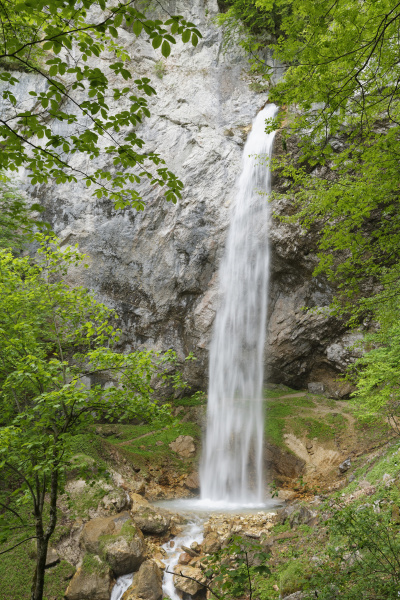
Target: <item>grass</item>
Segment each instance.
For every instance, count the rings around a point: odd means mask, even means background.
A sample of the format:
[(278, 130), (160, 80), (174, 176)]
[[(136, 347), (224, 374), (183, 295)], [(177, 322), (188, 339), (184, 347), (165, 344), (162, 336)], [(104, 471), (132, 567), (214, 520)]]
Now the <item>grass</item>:
[(110, 444), (118, 448), (119, 452), (125, 456), (131, 463), (140, 468), (146, 473), (150, 465), (154, 468), (163, 466), (167, 464), (174, 467), (178, 471), (183, 472), (187, 472), (194, 462), (199, 460), (195, 457), (183, 460), (169, 448), (169, 444), (181, 435), (189, 436), (193, 437), (197, 445), (200, 441), (201, 435), (201, 430), (199, 426), (191, 422), (186, 423), (177, 423), (164, 429), (154, 429), (154, 425), (122, 425), (114, 426), (118, 433), (118, 437), (112, 436), (107, 439), (107, 442), (103, 442), (105, 445)]
[(328, 441), (334, 439), (335, 435), (335, 430), (328, 424), (324, 421), (315, 419), (311, 417), (307, 416), (306, 417), (296, 416), (296, 418), (291, 424), (294, 434), (299, 437), (305, 436), (310, 439), (316, 438), (321, 441)]
[(176, 406), (192, 407), (193, 406), (202, 406), (207, 404), (207, 398), (206, 394), (201, 392), (197, 392), (197, 393), (190, 397), (186, 397), (173, 400), (173, 405)]
[[(31, 540), (6, 553), (1, 555), (0, 566), (0, 600), (30, 600), (31, 596), (31, 589), (36, 562), (35, 555), (35, 542)], [(65, 561), (61, 561), (60, 563), (46, 570), (45, 577), (45, 583), (44, 600), (62, 599), (69, 581), (75, 572), (75, 568)], [(65, 527), (59, 522), (53, 537), (50, 541), (50, 546), (52, 541), (60, 538), (65, 531)], [(19, 537), (16, 536), (9, 539), (7, 543), (0, 545), (0, 552), (18, 543)], [(34, 535), (34, 528), (26, 533), (27, 537)], [(28, 516), (29, 510), (28, 505), (26, 508), (26, 516)]]
[[(292, 416), (295, 416), (297, 422), (299, 409), (309, 409), (315, 407), (315, 402), (309, 395), (305, 394), (304, 397), (298, 397), (281, 399), (280, 397), (287, 394), (287, 390), (267, 390), (266, 410), (267, 410), (265, 429), (265, 435), (267, 440), (276, 446), (284, 448), (289, 451), (285, 444), (284, 437), (285, 431), (289, 423)], [(272, 398), (268, 395), (272, 393)]]

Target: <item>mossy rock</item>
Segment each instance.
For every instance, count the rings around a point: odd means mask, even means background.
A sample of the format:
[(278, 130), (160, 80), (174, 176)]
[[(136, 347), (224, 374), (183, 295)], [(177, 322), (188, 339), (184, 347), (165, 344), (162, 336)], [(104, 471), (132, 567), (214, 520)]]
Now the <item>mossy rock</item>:
[(89, 521), (84, 527), (81, 538), (81, 542), (84, 547), (89, 553), (97, 555), (106, 563), (110, 566), (116, 578), (117, 577), (130, 573), (138, 569), (147, 556), (147, 550), (142, 532), (137, 528), (131, 519), (129, 513), (126, 512), (114, 517), (100, 518)]

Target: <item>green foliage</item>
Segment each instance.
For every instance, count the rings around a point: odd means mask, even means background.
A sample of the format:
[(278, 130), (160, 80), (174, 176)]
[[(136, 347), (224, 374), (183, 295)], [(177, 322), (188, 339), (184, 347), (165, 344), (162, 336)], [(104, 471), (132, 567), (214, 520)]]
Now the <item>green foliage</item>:
[(280, 586), (279, 586), (281, 594), (288, 595), (303, 589), (306, 585), (311, 575), (310, 565), (298, 559), (296, 560), (287, 562), (280, 574)]
[[(322, 274), (336, 286), (337, 295), (329, 313), (341, 315), (353, 326), (361, 326), (369, 330), (363, 349), (368, 353), (357, 362), (350, 379), (359, 387), (355, 397), (366, 416), (390, 419), (392, 426), (397, 429), (398, 410), (399, 360), (398, 300), (400, 285), (400, 234), (398, 205), (400, 181), (397, 150), (400, 136), (400, 67), (398, 37), (400, 29), (399, 5), (391, 0), (343, 0), (315, 2), (311, 0), (255, 0), (245, 3), (229, 0), (229, 10), (220, 19), (221, 23), (230, 19), (246, 29), (246, 35), (255, 41), (257, 30), (268, 30), (271, 20), (279, 24), (276, 39), (269, 44), (275, 58), (288, 66), (283, 76), (270, 91), (270, 100), (283, 107), (278, 117), (266, 124), (268, 132), (285, 125), (282, 135), (284, 152), (273, 164), (287, 183), (285, 195), (292, 199), (291, 215), (286, 220), (299, 222), (306, 230), (311, 228), (318, 237), (318, 264), (314, 275)], [(272, 72), (252, 48), (247, 42), (250, 59), (270, 80)]]
[[(28, 257), (16, 258), (6, 250), (0, 251), (0, 303), (1, 309), (0, 338), (0, 478), (7, 484), (0, 489), (0, 541), (15, 540), (15, 531), (20, 531), (19, 544), (33, 537), (27, 533), (34, 527), (38, 555), (33, 600), (41, 600), (43, 595), (45, 557), (48, 544), (57, 523), (57, 497), (63, 486), (79, 441), (73, 440), (98, 419), (114, 420), (168, 418), (168, 407), (158, 407), (153, 398), (152, 382), (157, 380), (161, 386), (172, 384), (175, 389), (185, 387), (176, 371), (177, 360), (172, 350), (162, 354), (149, 351), (120, 354), (112, 349), (119, 339), (119, 331), (112, 326), (116, 316), (113, 311), (96, 301), (92, 294), (80, 287), (69, 288), (64, 280), (70, 268), (83, 261), (75, 247), (61, 250), (55, 237), (36, 234), (35, 239), (39, 246), (36, 263)], [(32, 515), (27, 519), (20, 513), (30, 503)], [(90, 461), (87, 462), (88, 476), (92, 476)], [(46, 500), (50, 503), (49, 513), (45, 512)], [(78, 465), (84, 475), (84, 460)]]
[[(318, 598), (329, 600), (338, 597), (348, 600), (355, 600), (361, 597), (370, 600), (380, 598), (390, 600), (397, 598), (400, 582), (400, 564), (399, 560), (400, 538), (397, 524), (391, 521), (391, 507), (384, 502), (376, 508), (370, 505), (350, 506), (345, 507), (338, 505), (329, 523), (329, 529), (334, 543), (328, 548), (329, 560), (315, 571), (310, 586), (312, 590), (318, 589)], [(306, 598), (315, 597), (313, 590)]]
[(256, 584), (259, 576), (265, 577), (271, 573), (270, 569), (267, 565), (269, 558), (269, 551), (264, 548), (260, 542), (238, 535), (233, 535), (229, 540), (225, 547), (210, 557), (205, 559), (206, 568), (205, 575), (211, 580), (208, 589), (216, 598), (231, 597), (242, 597), (246, 595), (250, 600), (254, 597), (258, 597), (258, 590)]
[(44, 223), (37, 219), (37, 215), (41, 213), (44, 209), (38, 204), (27, 206), (24, 196), (12, 186), (10, 180), (5, 175), (0, 173), (0, 249), (11, 248), (15, 251), (21, 250), (23, 246), (31, 237), (34, 231), (38, 229), (48, 229), (48, 224)]
[[(180, 196), (183, 185), (165, 165), (164, 160), (157, 153), (144, 151), (144, 141), (134, 132), (137, 125), (150, 116), (147, 98), (157, 93), (148, 78), (135, 76), (130, 69), (131, 57), (119, 42), (121, 26), (139, 36), (144, 36), (165, 59), (169, 56), (178, 35), (184, 43), (197, 45), (201, 35), (196, 27), (181, 16), (171, 16), (164, 21), (150, 19), (131, 2), (104, 0), (89, 0), (61, 3), (57, 1), (7, 0), (0, 5), (0, 64), (8, 68), (1, 72), (3, 108), (13, 117), (0, 120), (0, 138), (1, 142), (0, 169), (16, 171), (22, 166), (28, 168), (32, 184), (84, 182), (87, 187), (93, 186), (95, 198), (108, 197), (118, 210), (130, 205), (141, 210), (144, 206), (143, 195), (133, 188), (144, 180), (165, 187), (165, 199), (175, 202)], [(19, 82), (18, 69), (34, 72), (45, 86), (29, 90), (32, 103), (29, 108), (18, 105), (15, 89)], [(94, 167), (93, 158), (111, 156), (114, 167), (111, 171)], [(96, 61), (107, 53), (107, 69), (100, 69)], [(88, 165), (87, 170), (76, 167), (78, 163)], [(115, 87), (117, 81), (128, 85)]]

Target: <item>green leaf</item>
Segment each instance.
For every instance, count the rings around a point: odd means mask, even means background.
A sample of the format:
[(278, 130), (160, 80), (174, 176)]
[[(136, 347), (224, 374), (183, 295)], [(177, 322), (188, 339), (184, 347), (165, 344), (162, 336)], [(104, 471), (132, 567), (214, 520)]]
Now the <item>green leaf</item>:
[(136, 36), (138, 36), (141, 34), (143, 27), (142, 21), (136, 20), (133, 22), (133, 31)]
[(190, 30), (186, 29), (182, 34), (182, 41), (185, 43), (189, 42), (190, 38), (191, 38), (191, 34)]
[(163, 44), (162, 45), (162, 55), (166, 58), (170, 55), (171, 51), (171, 47), (169, 43), (168, 42), (164, 40)]

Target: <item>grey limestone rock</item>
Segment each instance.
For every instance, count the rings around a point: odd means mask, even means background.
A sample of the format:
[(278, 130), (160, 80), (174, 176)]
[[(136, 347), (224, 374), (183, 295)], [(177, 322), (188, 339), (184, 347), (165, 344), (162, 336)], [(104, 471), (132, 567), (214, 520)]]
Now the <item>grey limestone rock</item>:
[[(140, 186), (147, 206), (143, 212), (115, 210), (110, 200), (95, 199), (81, 182), (73, 184), (31, 186), (22, 172), (22, 185), (32, 199), (44, 206), (44, 217), (65, 244), (77, 244), (88, 257), (89, 270), (78, 268), (70, 273), (70, 283), (83, 285), (94, 291), (99, 299), (118, 311), (123, 332), (120, 349), (124, 351), (143, 348), (162, 350), (173, 348), (181, 360), (192, 351), (198, 360), (184, 363), (184, 375), (194, 390), (207, 388), (208, 348), (218, 301), (218, 269), (224, 249), (244, 142), (254, 117), (268, 100), (267, 93), (252, 92), (247, 59), (240, 48), (222, 52), (222, 34), (211, 20), (218, 11), (217, 0), (166, 0), (165, 4), (170, 13), (181, 14), (193, 21), (201, 30), (203, 37), (196, 48), (177, 42), (164, 66), (162, 80), (155, 77), (155, 66), (162, 56), (148, 41), (120, 28), (120, 41), (132, 58), (131, 67), (137, 76), (150, 76), (158, 94), (150, 100), (151, 118), (139, 126), (138, 133), (146, 141), (146, 151), (156, 151), (185, 185), (182, 200), (175, 205), (164, 202), (162, 188)], [(322, 278), (313, 278), (315, 240), (297, 227), (274, 220), (270, 232), (272, 254), (268, 338), (265, 355), (266, 374), (271, 382), (303, 387), (310, 381), (322, 381), (336, 390), (334, 380), (343, 363), (343, 325), (329, 315), (304, 313), (302, 306), (328, 307), (333, 292)], [(40, 90), (43, 83), (34, 75), (24, 74), (14, 92), (22, 103), (30, 84)], [(123, 85), (108, 69), (107, 59), (97, 65), (109, 75), (111, 88)], [(102, 156), (95, 165), (107, 171), (114, 169), (110, 158)], [(290, 201), (277, 207), (283, 213), (291, 212)], [(284, 184), (274, 178), (275, 189)]]

